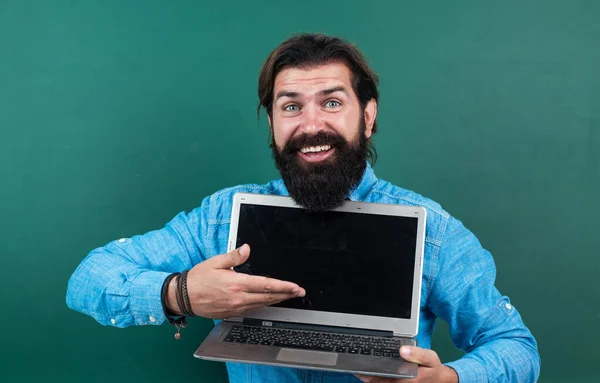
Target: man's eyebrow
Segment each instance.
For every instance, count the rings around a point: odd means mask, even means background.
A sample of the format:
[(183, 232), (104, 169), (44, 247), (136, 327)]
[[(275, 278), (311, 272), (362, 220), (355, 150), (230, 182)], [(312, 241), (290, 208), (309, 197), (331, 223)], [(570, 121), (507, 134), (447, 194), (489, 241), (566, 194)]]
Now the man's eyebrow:
[[(318, 94), (320, 96), (325, 96), (337, 92), (342, 92), (346, 95), (349, 96), (348, 92), (344, 86), (335, 87), (319, 91)], [(274, 102), (277, 102), (277, 100), (284, 97), (295, 98), (301, 97), (299, 92), (282, 90), (276, 94)]]
[(295, 98), (300, 96), (300, 95), (298, 92), (288, 91), (283, 90), (285, 91), (279, 91), (276, 95), (274, 102), (275, 102), (279, 99), (284, 97)]
[(344, 86), (338, 86), (332, 88), (323, 90), (318, 93), (321, 96), (328, 95), (337, 92), (342, 92), (346, 95), (349, 96), (348, 92)]

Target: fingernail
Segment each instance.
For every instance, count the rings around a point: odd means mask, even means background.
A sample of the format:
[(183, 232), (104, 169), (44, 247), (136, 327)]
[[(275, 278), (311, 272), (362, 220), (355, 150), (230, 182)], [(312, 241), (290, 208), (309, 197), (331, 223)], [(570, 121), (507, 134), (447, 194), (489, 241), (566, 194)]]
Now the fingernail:
[(411, 352), (411, 348), (408, 346), (402, 346), (400, 350), (401, 355), (404, 357), (406, 357), (410, 356)]
[(299, 294), (300, 291), (299, 288), (294, 288), (292, 291), (293, 294)]
[(247, 254), (247, 247), (244, 245), (242, 245), (242, 246), (238, 248), (238, 254), (243, 257)]

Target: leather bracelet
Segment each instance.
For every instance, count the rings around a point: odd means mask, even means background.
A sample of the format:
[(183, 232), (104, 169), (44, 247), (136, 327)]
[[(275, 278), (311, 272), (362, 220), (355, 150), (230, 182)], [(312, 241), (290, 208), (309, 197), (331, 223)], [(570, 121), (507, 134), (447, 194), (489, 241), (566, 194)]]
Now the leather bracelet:
[(172, 279), (176, 277), (181, 273), (177, 272), (171, 274), (167, 276), (163, 283), (161, 290), (161, 303), (163, 310), (164, 315), (169, 319), (172, 314), (169, 311), (168, 307), (166, 303), (168, 298), (167, 299), (168, 293), (168, 287)]
[(182, 287), (183, 281), (182, 274), (179, 274), (177, 278), (176, 288), (176, 292), (175, 292), (177, 304), (180, 311), (184, 316), (188, 316), (183, 298), (183, 290), (182, 292), (183, 285)]
[(188, 270), (184, 270), (180, 276), (178, 277), (182, 279), (182, 288), (181, 290), (184, 304), (186, 312), (186, 315), (190, 317), (194, 317), (196, 316), (193, 311), (191, 305), (187, 289), (187, 282)]
[(168, 292), (168, 287), (172, 279), (179, 276), (181, 274), (177, 272), (169, 275), (167, 277), (163, 283), (161, 290), (161, 301), (163, 312), (169, 323), (175, 326), (177, 331), (174, 337), (178, 341), (181, 337), (180, 329), (187, 327), (186, 316), (180, 316), (176, 318), (173, 317), (172, 313), (170, 313), (166, 304)]

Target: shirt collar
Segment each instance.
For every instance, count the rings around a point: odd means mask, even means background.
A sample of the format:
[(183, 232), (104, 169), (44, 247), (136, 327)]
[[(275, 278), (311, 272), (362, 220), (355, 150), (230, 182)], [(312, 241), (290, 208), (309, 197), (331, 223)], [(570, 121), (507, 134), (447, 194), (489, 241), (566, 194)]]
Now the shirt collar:
[(360, 183), (354, 188), (350, 194), (349, 199), (352, 201), (363, 201), (367, 196), (377, 181), (377, 178), (370, 164), (367, 161), (365, 170), (362, 178)]
[[(363, 201), (367, 196), (377, 181), (377, 178), (371, 165), (366, 161), (366, 167), (363, 173), (362, 178), (360, 182), (351, 192), (349, 196), (349, 200), (354, 201)], [(278, 183), (277, 188), (281, 195), (289, 195), (284, 183), (281, 179), (276, 182)]]

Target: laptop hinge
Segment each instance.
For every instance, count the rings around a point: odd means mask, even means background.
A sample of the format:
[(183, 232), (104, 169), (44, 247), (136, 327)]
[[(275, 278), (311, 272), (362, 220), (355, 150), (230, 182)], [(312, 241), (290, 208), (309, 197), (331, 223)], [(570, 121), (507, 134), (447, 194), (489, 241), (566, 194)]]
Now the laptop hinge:
[(393, 333), (393, 337), (408, 338), (414, 338), (410, 336), (408, 336), (405, 334), (397, 333)]
[(393, 331), (378, 330), (354, 328), (311, 324), (289, 322), (271, 321), (259, 319), (248, 318), (244, 318), (243, 323), (247, 325), (268, 327), (277, 328), (309, 331), (324, 332), (330, 332), (353, 335), (381, 337), (394, 337)]

